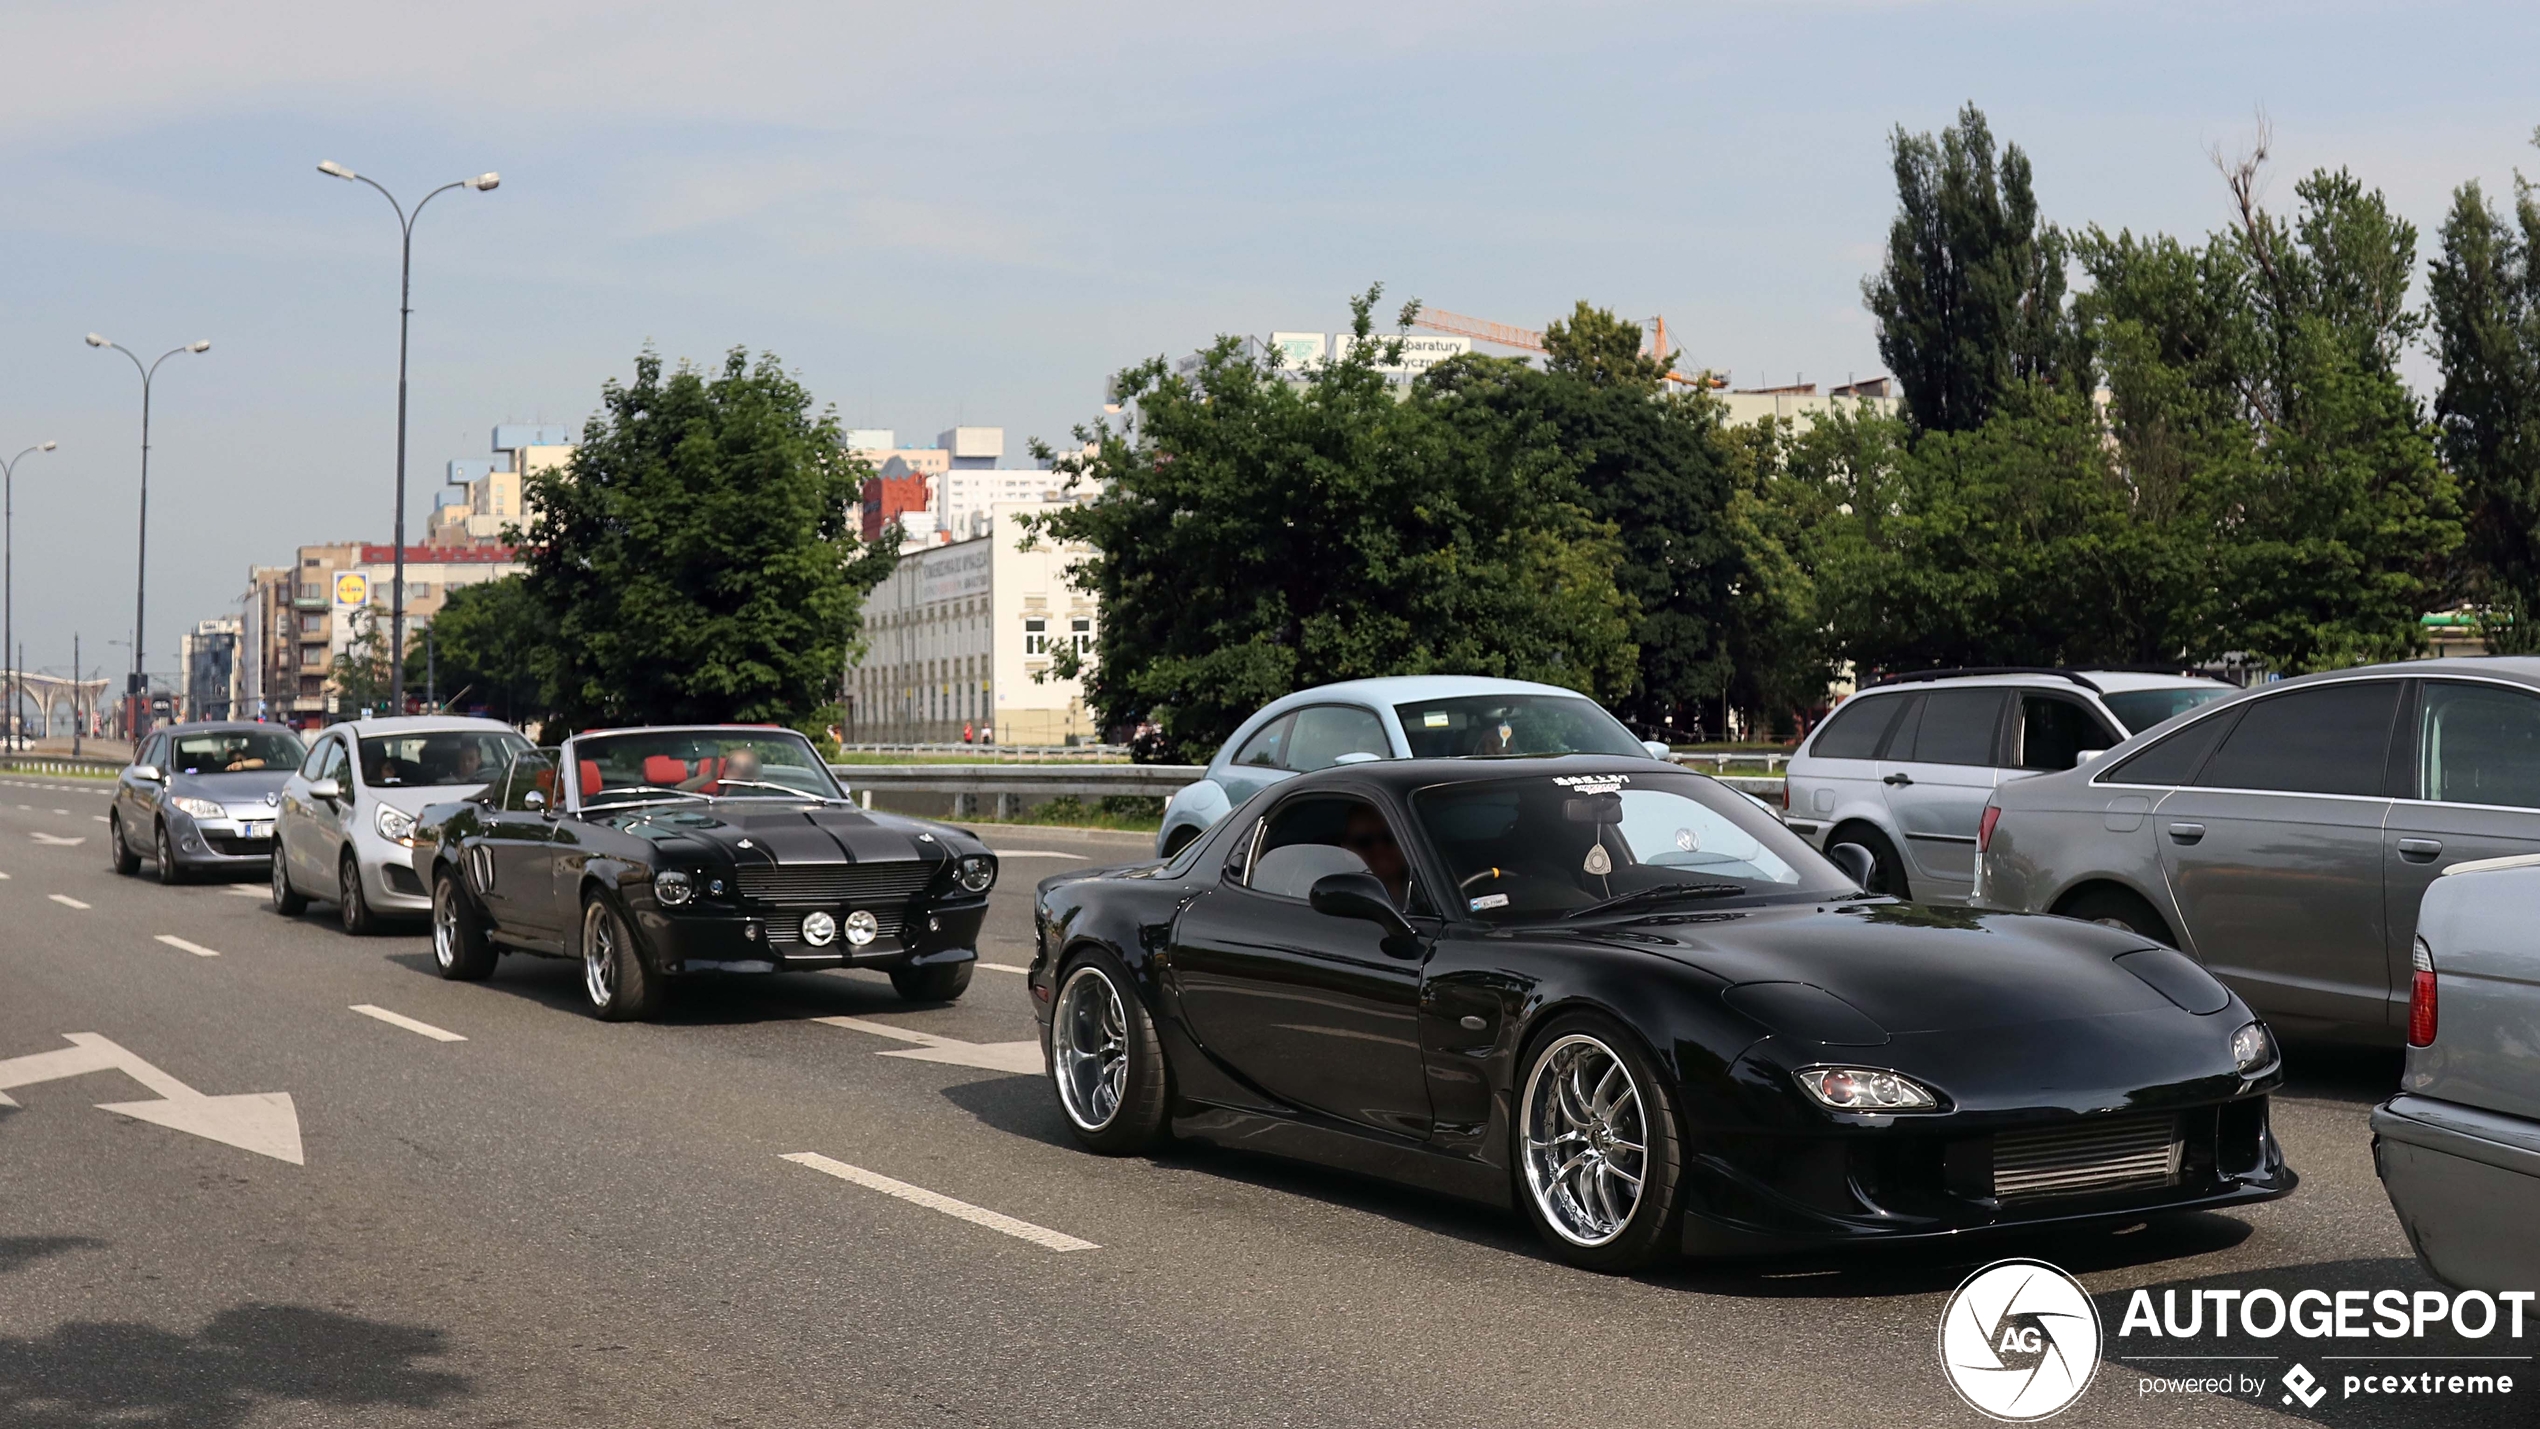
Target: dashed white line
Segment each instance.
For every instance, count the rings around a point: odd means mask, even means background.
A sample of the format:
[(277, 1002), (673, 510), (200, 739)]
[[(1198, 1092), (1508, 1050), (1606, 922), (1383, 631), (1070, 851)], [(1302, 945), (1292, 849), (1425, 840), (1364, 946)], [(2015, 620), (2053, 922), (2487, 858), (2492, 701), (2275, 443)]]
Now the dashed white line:
[(69, 896), (56, 893), (48, 895), (50, 900), (76, 910), (89, 910), (92, 905)]
[(92, 820), (98, 822), (110, 822), (109, 816), (100, 815), (91, 815)]
[(172, 934), (155, 935), (156, 942), (202, 957), (217, 957), (221, 955), (216, 951)]
[(463, 1036), (373, 1005), (362, 1004), (349, 1006), (348, 1010), (438, 1041), (455, 1042), (469, 1040)]
[(231, 885), (220, 890), (223, 894), (265, 900), (270, 896), (266, 889), (256, 887)]
[(1076, 861), (1087, 861), (1087, 856), (1053, 850), (1035, 849), (999, 849), (991, 847), (991, 851), (1001, 858), (1012, 857), (1030, 857), (1053, 858)]
[(977, 962), (978, 967), (1001, 972), (1028, 976), (1029, 969), (1025, 967), (993, 962), (982, 961)]
[(53, 814), (67, 816), (71, 811), (61, 808), (52, 809)]
[(1096, 1244), (812, 1152), (786, 1153), (782, 1159), (884, 1194), (1060, 1252), (1087, 1251), (1101, 1248)]

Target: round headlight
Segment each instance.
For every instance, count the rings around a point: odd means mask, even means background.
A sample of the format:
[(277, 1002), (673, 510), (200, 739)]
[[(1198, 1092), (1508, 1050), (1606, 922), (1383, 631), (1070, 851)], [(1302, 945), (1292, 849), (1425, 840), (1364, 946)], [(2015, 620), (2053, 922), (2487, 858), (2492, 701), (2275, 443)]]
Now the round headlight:
[(875, 914), (867, 910), (856, 910), (849, 913), (844, 924), (846, 939), (852, 945), (861, 947), (874, 941), (879, 933), (879, 922)]
[(985, 892), (994, 884), (998, 865), (993, 857), (981, 854), (963, 856), (958, 865), (956, 877), (961, 887), (973, 893)]
[(825, 911), (814, 911), (804, 918), (802, 926), (802, 937), (805, 942), (815, 947), (828, 945), (836, 937), (837, 923), (833, 915)]
[(2251, 1021), (2232, 1034), (2231, 1049), (2237, 1068), (2243, 1076), (2255, 1074), (2273, 1063), (2278, 1058), (2275, 1045), (2266, 1027), (2261, 1022)]
[(654, 881), (656, 899), (664, 905), (676, 907), (689, 903), (695, 895), (695, 880), (686, 871), (668, 870), (657, 874)]

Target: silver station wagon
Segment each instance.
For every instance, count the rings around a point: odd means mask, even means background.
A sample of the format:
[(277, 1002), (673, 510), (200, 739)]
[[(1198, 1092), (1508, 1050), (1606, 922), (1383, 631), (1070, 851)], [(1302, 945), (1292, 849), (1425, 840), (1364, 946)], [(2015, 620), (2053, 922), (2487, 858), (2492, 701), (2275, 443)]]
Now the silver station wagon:
[(2261, 685), (2177, 717), (2072, 769), (2000, 785), (1980, 818), (1974, 904), (1991, 909), (2059, 913), (2127, 927), (2192, 953), (2282, 1031), (2334, 1040), (2396, 1046), (2405, 1034), (2419, 904), (2436, 876), (2459, 863), (2540, 852), (2540, 658), (2462, 658), (2366, 667)]

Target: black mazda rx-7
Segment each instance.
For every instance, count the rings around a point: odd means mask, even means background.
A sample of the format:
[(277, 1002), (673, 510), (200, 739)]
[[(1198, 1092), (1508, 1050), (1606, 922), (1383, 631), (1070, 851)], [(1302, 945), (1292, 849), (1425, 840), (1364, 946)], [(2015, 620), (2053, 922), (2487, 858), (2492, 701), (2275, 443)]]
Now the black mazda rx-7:
[(2296, 1183), (2269, 1128), (2268, 1094), (2281, 1080), (2275, 1041), (2241, 1001), (2187, 956), (2124, 931), (2063, 918), (1923, 908), (1872, 895), (1746, 798), (1711, 778), (1628, 759), (1587, 756), (1499, 761), (1423, 760), (1345, 765), (1274, 785), (1167, 862), (1050, 877), (1037, 887), (1039, 946), (1030, 979), (1057, 1100), (1078, 1141), (1095, 1152), (1133, 1153), (1168, 1135), (1303, 1157), (1522, 1210), (1560, 1257), (1593, 1269), (1626, 1270), (1664, 1255), (1761, 1253), (2240, 1205), (2285, 1196)]
[(414, 866), (431, 893), (434, 957), (444, 978), (483, 979), (504, 950), (580, 958), (591, 1010), (609, 1021), (649, 1017), (670, 979), (697, 973), (757, 973), (842, 966), (882, 968), (903, 997), (926, 1002), (955, 999), (967, 988), (998, 859), (978, 839), (949, 825), (857, 809), (804, 737), (769, 727), (710, 726), (602, 731), (517, 756), (503, 776), (468, 800), (428, 807), (414, 832)]

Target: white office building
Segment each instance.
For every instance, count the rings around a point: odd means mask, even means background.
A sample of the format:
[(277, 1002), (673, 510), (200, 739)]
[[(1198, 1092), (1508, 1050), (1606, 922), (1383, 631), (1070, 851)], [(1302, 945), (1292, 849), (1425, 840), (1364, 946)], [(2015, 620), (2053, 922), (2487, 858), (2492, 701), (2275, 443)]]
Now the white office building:
[(1086, 547), (1041, 541), (1027, 551), (1021, 518), (1045, 507), (1036, 501), (993, 503), (981, 513), (980, 534), (910, 551), (865, 603), (862, 657), (847, 672), (849, 742), (958, 742), (966, 729), (978, 738), (1001, 744), (1095, 743), (1100, 732), (1085, 704), (1082, 681), (1052, 674), (1052, 655), (1066, 646), (1091, 659), (1098, 616), (1094, 598), (1067, 583), (1066, 568), (1089, 553)]

